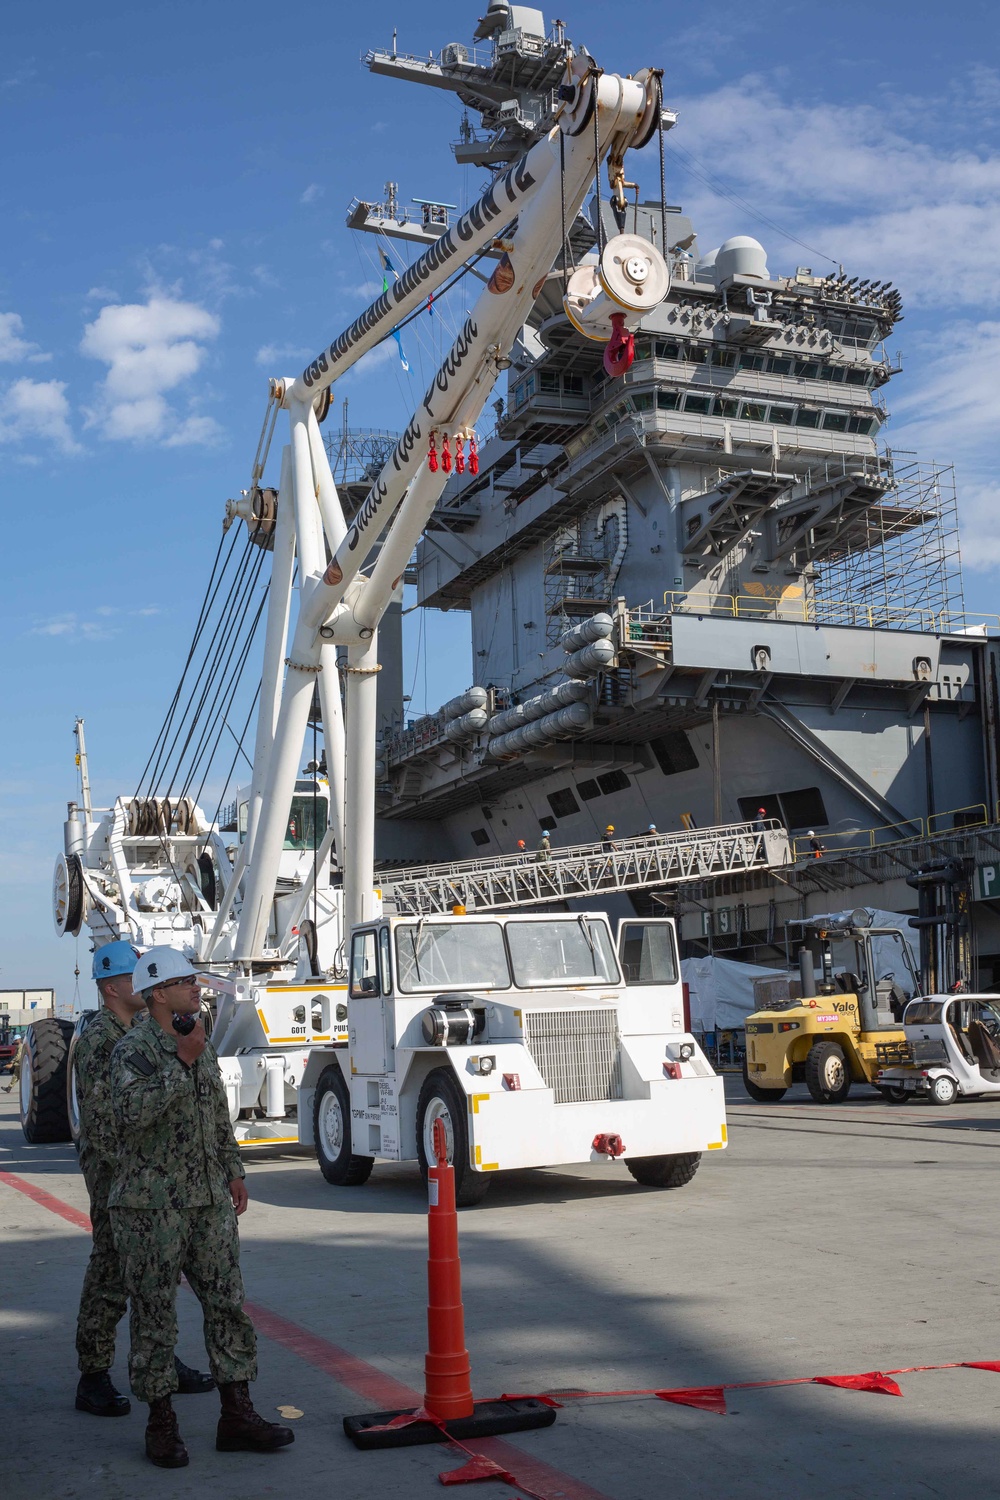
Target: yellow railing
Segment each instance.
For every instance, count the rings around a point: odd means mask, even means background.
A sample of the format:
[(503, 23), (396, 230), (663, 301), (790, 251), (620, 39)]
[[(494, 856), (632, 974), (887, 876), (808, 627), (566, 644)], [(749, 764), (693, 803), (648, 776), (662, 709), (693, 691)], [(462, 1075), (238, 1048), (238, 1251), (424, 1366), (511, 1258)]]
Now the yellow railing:
[[(814, 840), (804, 835), (790, 840), (794, 859), (829, 858), (851, 853), (859, 853), (921, 838), (932, 838), (990, 825), (987, 805), (980, 803), (936, 813), (924, 818), (918, 817), (890, 825), (882, 825), (868, 829), (856, 829), (844, 834), (829, 833), (817, 836), (816, 841), (820, 847), (819, 856), (812, 847)], [(1000, 803), (997, 803), (993, 821), (1000, 824)]]
[(885, 608), (856, 601), (806, 597), (798, 586), (790, 586), (777, 596), (766, 594), (762, 583), (761, 593), (725, 594), (701, 597), (687, 591), (667, 590), (663, 597), (665, 611), (669, 613), (691, 613), (699, 616), (754, 619), (768, 618), (780, 622), (853, 626), (859, 628), (911, 631), (928, 634), (948, 634), (962, 632), (1000, 630), (1000, 614), (938, 611), (912, 608)]

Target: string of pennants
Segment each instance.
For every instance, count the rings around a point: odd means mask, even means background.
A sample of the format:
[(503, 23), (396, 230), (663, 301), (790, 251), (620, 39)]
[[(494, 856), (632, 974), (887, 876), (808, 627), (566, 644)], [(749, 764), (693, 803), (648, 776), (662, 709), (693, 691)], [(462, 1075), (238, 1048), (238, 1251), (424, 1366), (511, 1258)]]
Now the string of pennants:
[[(689, 1388), (616, 1390), (612, 1391), (563, 1390), (553, 1393), (504, 1393), (502, 1400), (533, 1399), (559, 1409), (570, 1402), (608, 1398), (648, 1397), (721, 1415), (727, 1415), (726, 1392), (808, 1384), (814, 1384), (899, 1397), (904, 1395), (894, 1377), (905, 1374), (966, 1367), (1000, 1374), (1000, 1361), (959, 1361), (849, 1374), (825, 1375), (732, 1383)], [(447, 1433), (443, 1423), (431, 1413), (422, 1410), (396, 1419), (390, 1426), (416, 1421), (428, 1421), (439, 1427), (449, 1443), (468, 1457), (459, 1468), (439, 1474), (439, 1481), (446, 1486), (496, 1480), (506, 1482), (534, 1500), (547, 1500), (493, 1460), (475, 1453)]]

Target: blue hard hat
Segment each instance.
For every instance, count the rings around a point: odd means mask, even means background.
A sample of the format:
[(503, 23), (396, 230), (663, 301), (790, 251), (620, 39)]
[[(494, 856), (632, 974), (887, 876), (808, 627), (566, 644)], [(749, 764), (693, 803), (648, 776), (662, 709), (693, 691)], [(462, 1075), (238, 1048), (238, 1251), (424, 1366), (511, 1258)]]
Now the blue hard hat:
[(118, 940), (103, 945), (95, 950), (93, 957), (92, 978), (98, 980), (132, 974), (136, 967), (139, 956), (137, 952), (127, 940)]

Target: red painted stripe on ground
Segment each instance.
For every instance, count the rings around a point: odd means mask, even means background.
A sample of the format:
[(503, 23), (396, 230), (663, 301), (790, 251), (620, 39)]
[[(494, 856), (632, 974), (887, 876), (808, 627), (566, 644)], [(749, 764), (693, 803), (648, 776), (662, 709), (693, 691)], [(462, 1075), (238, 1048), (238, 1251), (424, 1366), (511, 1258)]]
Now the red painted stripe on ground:
[[(379, 1408), (417, 1407), (422, 1399), (417, 1392), (342, 1348), (302, 1328), (261, 1305), (247, 1301), (245, 1307), (260, 1332)], [(605, 1494), (500, 1439), (484, 1439), (468, 1447), (519, 1476), (545, 1500), (610, 1500)], [(0, 1171), (0, 1180), (89, 1234), (92, 1226), (86, 1215), (16, 1175)]]
[(65, 1203), (31, 1183), (11, 1173), (0, 1171), (0, 1182), (20, 1192), (39, 1205), (51, 1211), (78, 1228), (90, 1233), (92, 1228), (91, 1221), (87, 1215)]

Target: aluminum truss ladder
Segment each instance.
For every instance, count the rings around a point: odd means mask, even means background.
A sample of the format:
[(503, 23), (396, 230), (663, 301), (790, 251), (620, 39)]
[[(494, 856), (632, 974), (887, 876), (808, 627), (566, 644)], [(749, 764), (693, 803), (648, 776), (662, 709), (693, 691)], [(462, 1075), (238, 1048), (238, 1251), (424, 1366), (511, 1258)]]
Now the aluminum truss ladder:
[(595, 843), (553, 850), (548, 858), (535, 853), (407, 868), (388, 875), (382, 888), (387, 911), (405, 917), (448, 913), (458, 903), (471, 912), (504, 909), (677, 884), (690, 880), (785, 866), (793, 862), (787, 832), (776, 820), (768, 820), (763, 830), (742, 823), (662, 835), (616, 840), (617, 848), (608, 850)]

